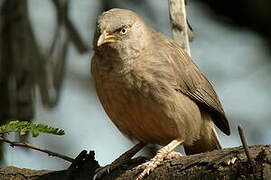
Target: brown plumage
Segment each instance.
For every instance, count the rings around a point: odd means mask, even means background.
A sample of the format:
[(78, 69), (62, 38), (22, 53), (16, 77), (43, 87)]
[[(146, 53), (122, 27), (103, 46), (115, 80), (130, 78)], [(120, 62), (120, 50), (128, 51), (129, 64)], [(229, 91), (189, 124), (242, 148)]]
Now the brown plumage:
[[(107, 114), (121, 132), (131, 138), (147, 144), (149, 143), (162, 145), (166, 145), (177, 139), (177, 145), (181, 143), (184, 145), (186, 154), (191, 154), (209, 151), (221, 148), (214, 128), (214, 124), (228, 136), (230, 132), (229, 126), (222, 106), (212, 86), (191, 59), (176, 42), (151, 28), (135, 13), (129, 10), (117, 9), (113, 9), (104, 13), (98, 18), (97, 25), (97, 32), (94, 39), (94, 47), (95, 53), (92, 59), (92, 64), (91, 69), (95, 84), (98, 96)], [(174, 146), (164, 153), (167, 154), (176, 147)]]

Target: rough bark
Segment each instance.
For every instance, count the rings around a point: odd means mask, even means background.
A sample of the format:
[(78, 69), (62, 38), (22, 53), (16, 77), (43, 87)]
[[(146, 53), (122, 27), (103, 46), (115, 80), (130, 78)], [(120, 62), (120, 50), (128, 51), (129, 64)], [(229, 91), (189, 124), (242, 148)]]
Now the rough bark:
[[(150, 175), (145, 178), (145, 180), (152, 180), (157, 179), (164, 180), (169, 179), (196, 180), (201, 179), (201, 180), (224, 179), (264, 179), (268, 180), (271, 179), (271, 145), (259, 145), (249, 147), (249, 152), (253, 160), (252, 163), (249, 162), (245, 153), (243, 147), (239, 147), (231, 148), (205, 153), (189, 156), (185, 156), (179, 159), (167, 160), (160, 166), (153, 171)], [(97, 162), (93, 159), (88, 159), (66, 170), (60, 171), (41, 171), (25, 169), (21, 169), (13, 167), (0, 168), (0, 179), (6, 180), (7, 179), (21, 179), (19, 180), (32, 179), (47, 180), (56, 179), (60, 180), (65, 179), (83, 180), (92, 179), (95, 169), (99, 167)], [(130, 161), (129, 163), (122, 165), (101, 179), (104, 180), (119, 179), (117, 180), (135, 179), (139, 172), (138, 170), (133, 170), (132, 168), (145, 161), (145, 158), (140, 157)], [(237, 160), (232, 164), (227, 163), (234, 158)]]

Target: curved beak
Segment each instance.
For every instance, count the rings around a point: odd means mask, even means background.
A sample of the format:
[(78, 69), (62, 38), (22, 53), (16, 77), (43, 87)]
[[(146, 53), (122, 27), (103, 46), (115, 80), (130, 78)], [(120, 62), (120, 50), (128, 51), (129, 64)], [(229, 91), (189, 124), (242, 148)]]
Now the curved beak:
[(117, 36), (109, 34), (109, 33), (104, 30), (100, 36), (99, 37), (97, 43), (97, 47), (98, 47), (106, 43), (115, 42), (118, 40)]

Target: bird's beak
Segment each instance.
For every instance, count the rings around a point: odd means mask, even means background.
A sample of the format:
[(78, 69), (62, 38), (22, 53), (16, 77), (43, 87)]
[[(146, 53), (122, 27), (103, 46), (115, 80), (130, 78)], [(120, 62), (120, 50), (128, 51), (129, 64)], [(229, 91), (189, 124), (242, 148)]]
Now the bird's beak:
[(109, 34), (109, 33), (104, 30), (101, 35), (100, 35), (98, 40), (97, 43), (97, 47), (98, 47), (106, 43), (115, 42), (118, 40), (117, 36)]

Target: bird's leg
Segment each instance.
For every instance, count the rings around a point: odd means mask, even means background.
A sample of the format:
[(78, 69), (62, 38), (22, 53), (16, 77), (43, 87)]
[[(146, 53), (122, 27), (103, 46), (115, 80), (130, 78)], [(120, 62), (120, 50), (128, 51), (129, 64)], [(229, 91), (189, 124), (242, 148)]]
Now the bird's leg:
[(138, 152), (143, 148), (146, 144), (142, 142), (140, 142), (134, 146), (130, 149), (124, 153), (110, 164), (103, 167), (98, 168), (96, 171), (95, 175), (93, 179), (99, 179), (107, 173), (108, 173), (116, 168), (122, 164), (126, 163), (127, 162)]
[(177, 154), (177, 152), (173, 152), (173, 151), (176, 147), (182, 143), (183, 143), (183, 139), (179, 139), (179, 138), (170, 142), (170, 143), (159, 150), (158, 150), (156, 154), (151, 160), (136, 167), (136, 169), (143, 169), (143, 170), (139, 175), (136, 180), (140, 180), (146, 175), (147, 175), (157, 167), (164, 159), (170, 158), (175, 158), (179, 157)]

